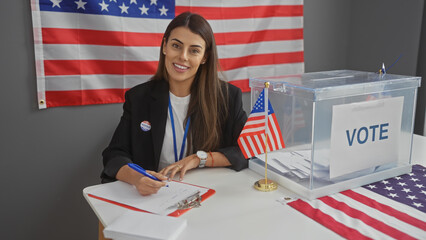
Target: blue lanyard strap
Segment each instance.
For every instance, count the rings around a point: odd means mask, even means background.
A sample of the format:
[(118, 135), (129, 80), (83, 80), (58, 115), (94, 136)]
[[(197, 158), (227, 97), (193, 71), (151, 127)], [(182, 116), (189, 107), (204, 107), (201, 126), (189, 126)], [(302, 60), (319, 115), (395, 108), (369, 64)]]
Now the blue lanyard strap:
[(188, 117), (188, 118), (185, 129), (180, 153), (179, 158), (177, 156), (177, 151), (176, 134), (174, 122), (174, 119), (172, 109), (170, 98), (170, 95), (169, 98), (169, 106), (168, 104), (170, 119), (171, 119), (171, 123), (173, 134), (174, 153), (175, 157), (175, 163), (183, 158), (183, 154), (185, 147), (187, 135), (190, 123), (190, 117)]

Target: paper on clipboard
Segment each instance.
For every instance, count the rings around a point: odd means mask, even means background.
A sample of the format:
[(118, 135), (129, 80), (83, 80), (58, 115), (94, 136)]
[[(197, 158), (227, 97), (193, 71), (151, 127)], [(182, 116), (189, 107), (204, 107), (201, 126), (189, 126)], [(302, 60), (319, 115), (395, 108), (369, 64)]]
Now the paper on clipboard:
[(168, 215), (176, 211), (176, 208), (169, 208), (172, 206), (199, 191), (201, 195), (207, 193), (210, 189), (197, 186), (180, 182), (172, 181), (168, 182), (168, 187), (163, 187), (155, 194), (148, 196), (141, 196), (135, 188), (134, 186), (121, 181), (117, 181), (111, 183), (101, 184), (87, 192), (90, 196), (103, 200), (111, 201), (145, 211), (161, 215)]

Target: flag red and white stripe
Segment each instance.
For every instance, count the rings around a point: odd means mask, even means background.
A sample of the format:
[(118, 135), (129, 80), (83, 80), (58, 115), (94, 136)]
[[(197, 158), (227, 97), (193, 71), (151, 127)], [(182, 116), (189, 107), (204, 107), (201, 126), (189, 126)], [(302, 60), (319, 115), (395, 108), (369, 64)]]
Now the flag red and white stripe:
[(268, 98), (268, 116), (267, 120), (268, 124), (268, 137), (266, 140), (265, 127), (266, 120), (265, 116), (266, 114), (264, 104), (265, 101), (264, 96), (264, 89), (259, 96), (252, 110), (238, 139), (238, 143), (243, 155), (247, 158), (261, 154), (265, 152), (265, 146), (266, 148), (265, 140), (267, 141), (268, 145), (267, 151), (272, 151), (284, 148), (285, 146), (280, 127), (277, 120), (273, 108)]
[[(218, 48), (221, 66), (227, 79), (244, 91), (249, 91), (248, 78), (252, 77), (271, 76), (300, 73), (304, 73), (303, 20), (303, 0), (235, 0), (231, 1), (215, 0), (208, 1), (202, 0), (156, 0), (156, 6), (148, 1), (132, 0), (99, 1), (95, 0), (31, 0), (33, 20), (36, 60), (38, 94), (41, 108), (69, 105), (80, 105), (122, 102), (126, 90), (149, 79), (156, 70), (162, 36), (172, 17), (186, 11), (198, 12), (207, 19), (213, 28)], [(173, 4), (173, 12), (168, 12), (167, 18), (152, 18), (141, 12), (143, 7), (160, 9), (164, 5)], [(108, 10), (101, 11), (101, 4), (108, 5)], [(123, 13), (123, 5), (129, 8)], [(130, 17), (132, 10), (135, 17)]]
[(287, 204), (338, 234), (347, 239), (426, 239), (426, 214), (411, 207), (378, 194), (362, 187), (352, 190), (348, 190), (335, 194), (308, 201), (299, 199)]

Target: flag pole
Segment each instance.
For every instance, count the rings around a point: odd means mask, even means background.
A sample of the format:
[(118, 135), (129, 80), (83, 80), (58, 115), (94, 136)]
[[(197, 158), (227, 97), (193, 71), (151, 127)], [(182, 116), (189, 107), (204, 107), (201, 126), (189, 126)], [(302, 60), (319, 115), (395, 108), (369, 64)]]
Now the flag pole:
[(257, 190), (266, 192), (276, 190), (277, 188), (277, 183), (271, 180), (267, 180), (267, 162), (268, 142), (268, 138), (269, 130), (268, 126), (269, 110), (269, 102), (268, 91), (270, 83), (269, 82), (265, 82), (264, 95), (264, 99), (265, 119), (265, 136), (264, 140), (265, 150), (264, 148), (265, 156), (265, 178), (255, 182), (254, 186)]
[(265, 148), (264, 150), (265, 154), (265, 180), (266, 184), (268, 182), (267, 175), (267, 158), (268, 146), (267, 142), (269, 131), (268, 125), (269, 107), (269, 91), (268, 91), (270, 83), (269, 82), (265, 82), (264, 95), (264, 100), (265, 118), (265, 136), (264, 140)]

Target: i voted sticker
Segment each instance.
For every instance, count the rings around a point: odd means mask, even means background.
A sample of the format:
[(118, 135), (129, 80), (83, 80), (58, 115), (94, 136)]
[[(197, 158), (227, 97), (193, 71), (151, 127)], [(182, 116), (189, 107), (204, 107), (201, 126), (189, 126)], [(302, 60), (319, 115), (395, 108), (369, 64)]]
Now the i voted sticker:
[(140, 125), (141, 129), (146, 132), (147, 130), (148, 132), (151, 128), (151, 126), (150, 122), (146, 121), (142, 121)]

